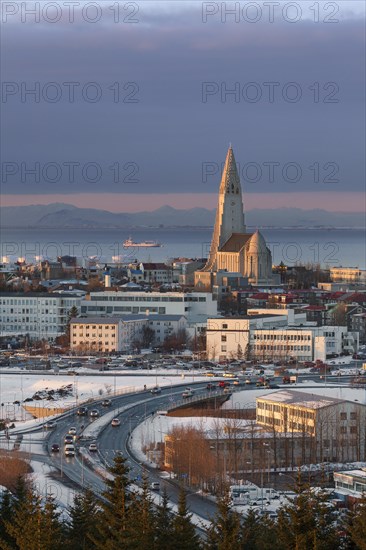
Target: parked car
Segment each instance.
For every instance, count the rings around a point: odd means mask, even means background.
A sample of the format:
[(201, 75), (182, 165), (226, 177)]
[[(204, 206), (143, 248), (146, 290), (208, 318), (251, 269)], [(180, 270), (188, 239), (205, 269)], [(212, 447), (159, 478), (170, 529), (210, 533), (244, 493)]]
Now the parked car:
[(88, 412), (88, 411), (87, 407), (80, 407), (77, 411), (77, 415), (82, 416), (86, 416)]
[(96, 443), (91, 443), (89, 446), (89, 451), (92, 452), (97, 452), (98, 448)]
[(107, 400), (103, 400), (101, 404), (104, 407), (108, 407), (112, 405), (112, 401), (109, 399), (105, 399)]
[(94, 418), (99, 417), (99, 411), (96, 409), (92, 409), (89, 414), (90, 417)]
[(150, 489), (156, 491), (160, 491), (160, 483), (158, 482), (152, 482), (150, 485)]
[(118, 418), (114, 418), (113, 420), (112, 418), (111, 425), (114, 427), (120, 426), (121, 423), (119, 419)]
[(56, 444), (52, 444), (51, 448), (51, 452), (58, 452), (60, 451), (60, 447), (59, 445), (55, 443)]

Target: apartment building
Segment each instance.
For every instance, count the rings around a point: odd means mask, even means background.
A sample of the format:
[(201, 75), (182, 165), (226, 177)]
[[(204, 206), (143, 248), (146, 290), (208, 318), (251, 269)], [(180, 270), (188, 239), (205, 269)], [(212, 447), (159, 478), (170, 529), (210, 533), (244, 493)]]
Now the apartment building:
[(147, 317), (129, 315), (123, 317), (107, 317), (73, 318), (70, 323), (70, 348), (74, 350), (81, 351), (116, 352), (129, 352), (134, 350), (135, 341), (141, 341), (143, 327), (147, 325)]
[(148, 317), (148, 326), (153, 330), (155, 334), (154, 339), (154, 344), (160, 344), (164, 342), (164, 340), (173, 334), (176, 334), (180, 332), (185, 330), (187, 326), (186, 318), (181, 315), (161, 315), (155, 314)]
[(357, 267), (344, 267), (341, 266), (337, 267), (330, 267), (330, 277), (332, 282), (349, 282), (366, 283), (366, 270), (360, 269)]
[(304, 437), (304, 442), (302, 462), (353, 461), (366, 459), (365, 447), (366, 425), (366, 406), (360, 403), (293, 390), (282, 390), (256, 398), (256, 419), (258, 424), (273, 434), (273, 439), (292, 436)]
[(71, 309), (75, 306), (80, 311), (82, 298), (85, 296), (85, 292), (75, 292), (71, 293), (64, 292), (56, 293), (44, 293), (34, 292), (24, 293), (0, 292), (0, 310), (1, 314), (0, 329), (1, 336), (11, 336), (24, 335), (28, 334), (31, 339), (46, 339), (51, 340), (64, 333), (68, 320), (68, 316)]
[(250, 342), (250, 333), (257, 327), (269, 327), (287, 325), (287, 316), (278, 311), (276, 315), (270, 314), (253, 315), (240, 317), (210, 318), (207, 321), (207, 331), (206, 329), (207, 341), (206, 348), (208, 359), (222, 361), (239, 357), (237, 352), (244, 354), (248, 353), (248, 346)]

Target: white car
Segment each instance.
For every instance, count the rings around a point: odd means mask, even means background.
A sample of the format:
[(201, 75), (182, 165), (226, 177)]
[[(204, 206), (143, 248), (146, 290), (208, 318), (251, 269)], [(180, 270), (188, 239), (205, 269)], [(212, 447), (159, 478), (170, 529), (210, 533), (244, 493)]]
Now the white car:
[(96, 443), (91, 443), (89, 446), (89, 451), (92, 452), (97, 452), (98, 448)]
[(77, 430), (76, 427), (70, 427), (68, 431), (69, 434), (71, 435), (75, 435), (77, 434)]
[(113, 418), (115, 419), (112, 419), (111, 425), (115, 427), (120, 426), (121, 423), (119, 419), (117, 418)]
[(70, 457), (74, 457), (75, 455), (75, 449), (74, 445), (70, 444), (66, 445), (65, 444), (64, 451), (65, 456)]

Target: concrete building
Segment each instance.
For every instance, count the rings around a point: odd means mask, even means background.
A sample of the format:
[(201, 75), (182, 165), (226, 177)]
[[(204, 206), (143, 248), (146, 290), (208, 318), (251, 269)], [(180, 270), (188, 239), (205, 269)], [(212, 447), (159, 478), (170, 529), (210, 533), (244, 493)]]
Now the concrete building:
[(165, 339), (173, 334), (176, 334), (180, 332), (185, 330), (187, 326), (187, 322), (185, 316), (179, 315), (163, 315), (156, 314), (148, 316), (148, 326), (154, 331), (155, 335), (154, 340), (154, 344), (159, 344), (163, 343)]
[(341, 266), (337, 267), (330, 267), (330, 277), (332, 282), (352, 282), (357, 283), (366, 284), (366, 270), (360, 269), (357, 267), (344, 267)]
[(366, 412), (366, 406), (359, 403), (292, 390), (282, 390), (256, 398), (256, 415), (257, 423), (267, 430), (272, 431), (274, 440), (282, 434), (300, 434), (307, 438), (311, 437), (311, 441), (304, 444), (302, 463), (316, 462), (355, 461), (365, 460)]
[(1, 336), (24, 335), (28, 334), (31, 339), (46, 339), (51, 340), (64, 333), (68, 320), (69, 311), (75, 306), (80, 313), (82, 299), (86, 293), (82, 291), (79, 292), (73, 291), (73, 293), (62, 292), (58, 293), (44, 293), (34, 292), (22, 293), (4, 292), (0, 293), (0, 310), (1, 314), (0, 329)]
[(348, 471), (334, 472), (335, 492), (340, 499), (345, 501), (351, 505), (362, 498), (366, 493), (366, 468), (358, 469)]
[(141, 340), (143, 329), (147, 324), (147, 317), (130, 315), (122, 317), (105, 317), (75, 318), (70, 321), (70, 348), (77, 351), (114, 352), (134, 352), (135, 342)]
[(227, 155), (220, 185), (218, 202), (215, 223), (208, 261), (203, 269), (195, 272), (195, 288), (200, 291), (211, 291), (215, 274), (221, 271), (238, 274), (248, 279), (249, 283), (255, 285), (276, 283), (280, 278), (272, 273), (272, 256), (261, 233), (257, 231), (253, 234), (246, 231), (240, 180), (233, 151), (230, 145)]
[(250, 340), (250, 334), (255, 328), (260, 327), (287, 326), (287, 317), (279, 312), (277, 315), (266, 314), (239, 317), (211, 318), (207, 320), (206, 341), (206, 349), (208, 359), (221, 361), (236, 358), (242, 354), (243, 357), (248, 354), (248, 347)]
[[(207, 320), (207, 345), (206, 349), (209, 359), (222, 361), (238, 357), (238, 351), (244, 354), (247, 359), (255, 359), (263, 361), (280, 361), (294, 358), (300, 361), (326, 360), (331, 354), (353, 353), (357, 350), (359, 341), (357, 332), (349, 332), (346, 326), (306, 326), (305, 313), (295, 314), (293, 310), (258, 310), (251, 310), (251, 315), (239, 317), (211, 318)], [(292, 326), (287, 323), (293, 322)]]
[(155, 314), (164, 315), (180, 315), (186, 317), (188, 325), (192, 325), (202, 323), (206, 323), (208, 317), (212, 317), (217, 314), (217, 304), (210, 293), (191, 292), (187, 293), (177, 292), (165, 292), (104, 291), (100, 292), (91, 292), (89, 297), (81, 302), (81, 314), (89, 316), (134, 314), (151, 315)]
[(357, 332), (358, 332), (359, 336), (359, 343), (362, 344), (366, 344), (366, 313), (359, 313), (351, 315), (350, 314), (349, 320), (351, 327), (352, 331)]

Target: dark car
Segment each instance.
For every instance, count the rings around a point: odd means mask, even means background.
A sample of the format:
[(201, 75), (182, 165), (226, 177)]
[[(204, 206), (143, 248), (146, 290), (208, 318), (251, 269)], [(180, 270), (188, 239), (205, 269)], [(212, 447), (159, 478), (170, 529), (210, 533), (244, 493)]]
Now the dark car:
[(104, 407), (108, 407), (112, 405), (112, 401), (109, 399), (105, 399), (107, 400), (103, 400), (101, 404)]
[(80, 407), (77, 411), (77, 415), (80, 416), (87, 416), (88, 412), (88, 411), (87, 407)]
[(55, 443), (56, 444), (52, 444), (51, 448), (51, 452), (58, 452), (60, 451), (60, 447), (59, 445)]

